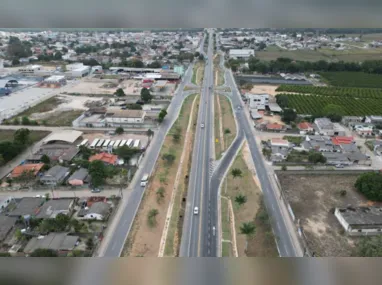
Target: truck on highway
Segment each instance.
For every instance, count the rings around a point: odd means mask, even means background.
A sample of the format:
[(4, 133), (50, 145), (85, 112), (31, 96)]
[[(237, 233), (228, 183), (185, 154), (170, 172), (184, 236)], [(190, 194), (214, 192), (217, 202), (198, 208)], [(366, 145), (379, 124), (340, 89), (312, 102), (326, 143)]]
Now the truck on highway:
[(147, 185), (149, 177), (149, 174), (144, 174), (141, 180), (140, 186), (141, 185), (143, 187), (145, 187)]

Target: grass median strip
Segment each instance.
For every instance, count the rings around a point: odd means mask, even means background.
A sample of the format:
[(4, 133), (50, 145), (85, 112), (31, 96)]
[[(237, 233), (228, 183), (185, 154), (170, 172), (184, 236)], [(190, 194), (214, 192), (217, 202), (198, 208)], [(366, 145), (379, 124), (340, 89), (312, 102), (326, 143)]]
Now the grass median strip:
[[(215, 153), (216, 159), (219, 159), (224, 151), (230, 146), (236, 136), (236, 125), (231, 104), (229, 99), (225, 96), (215, 95), (220, 97), (215, 99), (215, 137), (219, 141), (215, 140)], [(221, 136), (219, 129), (222, 123), (222, 127), (224, 143), (220, 144)], [(219, 119), (219, 112), (221, 115)], [(216, 101), (219, 100), (220, 104)], [(218, 109), (220, 105), (220, 110)]]
[(181, 170), (179, 183), (177, 189), (174, 189), (176, 192), (169, 225), (164, 252), (164, 256), (178, 256), (180, 243), (182, 232), (183, 221), (182, 217), (184, 216), (185, 208), (185, 203), (182, 199), (187, 197), (188, 185), (188, 179), (191, 168), (192, 158), (192, 151), (193, 147), (196, 124), (197, 115), (198, 113), (199, 97), (197, 97), (196, 100), (191, 117), (191, 127), (189, 136), (187, 144), (183, 150), (185, 155)]
[[(269, 257), (278, 256), (277, 248), (275, 242), (267, 213), (263, 203), (263, 199), (261, 190), (257, 184), (257, 179), (253, 171), (249, 167), (246, 161), (248, 161), (248, 152), (242, 149), (236, 158), (228, 173), (225, 181), (222, 185), (221, 195), (226, 197), (232, 201), (233, 207), (235, 225), (235, 234), (230, 227), (230, 235), (236, 234), (236, 243), (239, 256), (259, 256)], [(226, 221), (228, 213), (223, 214), (224, 208), (223, 204), (226, 199), (222, 198), (222, 220), (223, 240), (228, 236), (225, 232), (227, 229)]]
[[(178, 118), (170, 130), (166, 137), (161, 150), (153, 172), (138, 211), (124, 249), (123, 256), (138, 256), (157, 257), (163, 230), (165, 223), (166, 215), (174, 188), (175, 180), (175, 175), (179, 167), (181, 155), (182, 154), (186, 131), (189, 120), (191, 116), (191, 106), (197, 94), (193, 94), (185, 99)], [(153, 209), (157, 210), (155, 217), (155, 222), (153, 222)]]

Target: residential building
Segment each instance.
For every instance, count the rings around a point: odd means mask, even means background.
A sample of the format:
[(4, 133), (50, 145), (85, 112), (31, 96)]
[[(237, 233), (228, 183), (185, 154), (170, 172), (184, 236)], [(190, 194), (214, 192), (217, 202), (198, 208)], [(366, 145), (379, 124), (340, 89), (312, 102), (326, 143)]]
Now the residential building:
[(373, 134), (373, 126), (369, 125), (355, 125), (353, 128), (359, 136), (372, 136)]
[(90, 163), (91, 162), (97, 160), (103, 161), (105, 164), (112, 165), (116, 165), (118, 160), (118, 156), (116, 155), (111, 154), (103, 152), (94, 155), (89, 158)]
[(75, 249), (77, 243), (79, 239), (79, 236), (71, 236), (66, 233), (50, 233), (46, 236), (40, 237), (33, 237), (24, 248), (24, 253), (31, 254), (34, 250), (39, 249), (47, 249), (54, 250), (61, 254), (69, 252)]
[(314, 131), (314, 129), (311, 123), (307, 122), (302, 122), (297, 125), (297, 126), (300, 131), (300, 134), (304, 134), (309, 133)]
[(348, 158), (346, 154), (342, 153), (327, 152), (323, 152), (322, 154), (326, 159), (326, 164), (331, 165), (352, 165), (352, 163)]
[(67, 176), (70, 172), (69, 168), (58, 165), (55, 165), (44, 174), (40, 179), (41, 183), (45, 184), (46, 185), (56, 185), (62, 183)]
[(41, 219), (55, 218), (59, 214), (63, 214), (69, 216), (71, 215), (74, 205), (74, 199), (51, 199), (43, 204), (36, 215), (36, 218)]
[(59, 143), (51, 143), (53, 144), (48, 144), (42, 145), (38, 151), (31, 156), (27, 157), (27, 161), (33, 161), (33, 162), (37, 161), (41, 161), (43, 155), (44, 155), (48, 156), (51, 161), (57, 161), (61, 163), (67, 162), (71, 162), (71, 161), (79, 152), (79, 148), (78, 148), (74, 145), (70, 145)]
[(268, 123), (270, 124), (266, 124), (265, 128), (267, 131), (280, 132), (285, 131), (285, 126), (277, 123)]
[(43, 163), (38, 163), (36, 164), (25, 164), (15, 167), (11, 173), (11, 178), (17, 178), (20, 176), (24, 173), (33, 173), (34, 177), (36, 177), (39, 172), (40, 172), (44, 165)]
[(4, 212), (7, 208), (9, 204), (13, 201), (14, 201), (14, 198), (11, 196), (1, 196), (0, 199), (0, 213)]
[(31, 197), (24, 197), (17, 203), (16, 208), (9, 212), (8, 211), (8, 216), (13, 217), (18, 217), (30, 215), (31, 216), (35, 216), (38, 212), (41, 205), (45, 202), (45, 198)]
[(348, 235), (376, 235), (382, 233), (382, 207), (348, 207), (346, 208), (336, 208), (334, 214), (337, 219)]
[(382, 124), (382, 116), (366, 116), (365, 119), (365, 123), (380, 124)]
[(109, 204), (104, 202), (95, 202), (97, 203), (93, 203), (87, 211), (86, 216), (85, 214), (84, 219), (90, 219), (103, 220), (107, 219), (108, 216), (110, 212), (110, 208), (111, 208)]
[(229, 52), (229, 57), (235, 59), (240, 59), (238, 58), (247, 59), (251, 56), (255, 56), (255, 51), (252, 49), (230, 49)]
[(11, 231), (16, 223), (18, 219), (18, 217), (12, 217), (4, 215), (0, 215), (0, 242), (3, 242), (7, 236)]
[(77, 170), (68, 178), (67, 183), (73, 186), (81, 186), (86, 183), (88, 183), (90, 179), (89, 175), (88, 170), (84, 168), (81, 168)]
[(336, 136), (331, 138), (333, 145), (342, 145), (355, 144), (354, 138), (352, 137), (340, 136)]

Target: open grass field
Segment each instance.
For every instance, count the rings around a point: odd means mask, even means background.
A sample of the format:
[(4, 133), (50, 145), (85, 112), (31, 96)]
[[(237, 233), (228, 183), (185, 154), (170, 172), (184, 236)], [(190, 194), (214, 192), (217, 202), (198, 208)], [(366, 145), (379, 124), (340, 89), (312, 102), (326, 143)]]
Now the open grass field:
[(371, 88), (382, 88), (382, 75), (376, 74), (371, 74), (360, 72), (324, 72), (319, 74), (332, 86), (348, 87)]
[[(31, 144), (41, 140), (42, 139), (51, 133), (47, 131), (37, 131), (31, 130), (30, 133)], [(12, 141), (16, 130), (0, 130), (0, 142), (3, 141)]]
[[(191, 116), (191, 108), (196, 95), (191, 95), (185, 99), (178, 118), (166, 137), (161, 150), (153, 172), (146, 190), (142, 201), (123, 251), (123, 256), (137, 256), (154, 257), (158, 256), (159, 248), (167, 213), (175, 183), (176, 174), (180, 164), (180, 160), (183, 149), (187, 127), (189, 121)], [(154, 208), (158, 211), (154, 220), (155, 224), (150, 224), (148, 218), (150, 213)], [(163, 159), (163, 154), (172, 154), (174, 157), (174, 162), (170, 163)], [(173, 134), (180, 131), (180, 140), (176, 143), (173, 138)], [(163, 188), (162, 196), (158, 195), (158, 189)]]
[[(351, 256), (354, 252), (356, 248), (356, 243), (364, 237), (352, 237), (345, 235), (342, 227), (332, 212), (335, 207), (346, 207), (351, 204), (353, 207), (372, 205), (366, 198), (356, 191), (354, 184), (359, 174), (314, 174), (316, 175), (289, 173), (286, 171), (277, 173), (283, 192), (293, 211), (296, 219), (300, 219), (301, 224), (307, 240), (308, 247), (311, 252), (315, 252), (317, 256), (330, 257), (344, 257)], [(346, 196), (340, 196), (340, 190), (346, 190)]]
[(33, 114), (34, 113), (41, 113), (50, 111), (56, 108), (59, 104), (63, 102), (63, 101), (56, 96), (54, 96), (40, 103), (35, 106), (30, 108), (19, 114), (18, 113), (18, 117), (29, 116)]
[(236, 122), (233, 113), (232, 107), (229, 99), (225, 96), (220, 96), (220, 103), (222, 115), (222, 123), (224, 140), (224, 144), (226, 149), (230, 146), (236, 135), (237, 130), (236, 129)]
[(79, 117), (83, 112), (82, 110), (74, 110), (72, 111), (66, 111), (60, 112), (56, 115), (53, 115), (42, 121), (43, 124), (47, 126), (71, 126), (73, 121)]
[(256, 58), (267, 61), (274, 60), (280, 57), (285, 57), (290, 58), (294, 60), (307, 61), (316, 61), (320, 60), (335, 61), (355, 61), (355, 62), (375, 59), (382, 59), (382, 49), (367, 49), (353, 48), (349, 50), (341, 51), (333, 50), (324, 48), (315, 50), (302, 50), (290, 51), (281, 49), (275, 46), (270, 46), (272, 47), (268, 47), (266, 51), (256, 51)]

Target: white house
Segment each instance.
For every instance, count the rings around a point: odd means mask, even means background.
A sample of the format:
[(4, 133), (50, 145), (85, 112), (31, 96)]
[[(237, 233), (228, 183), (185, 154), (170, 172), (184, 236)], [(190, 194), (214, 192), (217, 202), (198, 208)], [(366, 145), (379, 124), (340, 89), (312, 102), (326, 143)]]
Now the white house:
[(109, 214), (110, 206), (108, 203), (102, 202), (94, 202), (88, 210), (86, 216), (85, 214), (84, 219), (88, 219), (105, 220)]
[(255, 51), (252, 49), (230, 49), (229, 52), (229, 57), (235, 59), (241, 58), (246, 59), (247, 59), (251, 56), (255, 56)]

